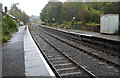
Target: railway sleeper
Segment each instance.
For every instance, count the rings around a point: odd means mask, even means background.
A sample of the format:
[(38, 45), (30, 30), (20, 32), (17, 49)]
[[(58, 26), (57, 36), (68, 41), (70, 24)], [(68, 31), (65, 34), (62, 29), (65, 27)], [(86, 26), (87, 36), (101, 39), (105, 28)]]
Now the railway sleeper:
[(72, 78), (71, 76), (78, 76), (82, 73), (80, 72), (73, 72), (69, 73), (61, 74), (61, 77), (66, 77), (70, 76)]
[(53, 66), (62, 66), (67, 65), (71, 65), (73, 63), (64, 63), (62, 64), (56, 64)]
[(60, 61), (50, 61), (54, 64), (58, 64), (69, 63), (69, 61), (67, 60), (62, 60)]
[(62, 58), (58, 57), (57, 57), (55, 58), (51, 58), (49, 59), (54, 61), (55, 60), (65, 60), (65, 58), (61, 57)]
[(60, 59), (61, 55), (51, 56), (53, 55), (51, 55), (45, 55), (49, 58), (54, 58), (59, 57)]
[(57, 65), (59, 66), (54, 66), (56, 69), (67, 68), (75, 67), (75, 65), (71, 64), (67, 64), (69, 65), (59, 65), (61, 66)]
[(62, 76), (86, 76), (88, 75), (83, 72), (79, 70), (81, 69), (75, 68), (77, 69), (72, 69), (66, 70), (58, 71), (61, 75)]
[(77, 67), (75, 65), (71, 64), (72, 65), (68, 65), (60, 66), (55, 66), (55, 68), (59, 70), (59, 69), (63, 69), (72, 68)]
[(69, 73), (78, 72), (83, 72), (81, 71), (80, 70), (80, 69), (76, 67), (74, 67), (72, 68), (60, 69), (57, 71), (61, 74)]

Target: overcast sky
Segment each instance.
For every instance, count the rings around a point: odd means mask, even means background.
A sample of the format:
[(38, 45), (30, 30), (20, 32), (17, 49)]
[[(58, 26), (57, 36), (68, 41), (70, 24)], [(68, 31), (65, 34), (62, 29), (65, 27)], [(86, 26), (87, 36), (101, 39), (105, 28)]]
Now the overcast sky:
[[(12, 3), (20, 3), (19, 6), (19, 7), (21, 10), (26, 12), (29, 16), (34, 15), (39, 16), (39, 15), (41, 11), (48, 2), (50, 0), (0, 0), (0, 4), (1, 2), (3, 4), (3, 8), (5, 6), (9, 7), (7, 8), (10, 9)], [(120, 0), (107, 0), (105, 1), (120, 1)], [(82, 0), (68, 0), (71, 1), (84, 1)], [(67, 0), (60, 0), (58, 1), (62, 1), (62, 2)], [(84, 0), (85, 1), (91, 1), (93, 0)], [(99, 0), (98, 0), (97, 1), (100, 1), (102, 0)], [(96, 1), (97, 0), (95, 0), (92, 1)], [(104, 2), (105, 0), (103, 0)], [(52, 0), (52, 1), (53, 1), (54, 0)]]
[[(41, 11), (48, 2), (50, 0), (0, 0), (0, 4), (1, 3), (4, 5), (2, 6), (7, 6), (9, 10), (10, 8), (12, 3), (19, 3), (19, 7), (21, 10), (26, 12), (29, 16), (34, 15), (39, 16), (39, 15)], [(64, 1), (66, 0), (62, 0), (60, 1)]]

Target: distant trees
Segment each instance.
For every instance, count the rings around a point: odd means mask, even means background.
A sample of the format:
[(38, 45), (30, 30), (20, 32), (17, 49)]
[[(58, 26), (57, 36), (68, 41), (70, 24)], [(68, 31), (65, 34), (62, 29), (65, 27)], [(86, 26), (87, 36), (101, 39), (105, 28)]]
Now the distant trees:
[(29, 17), (25, 12), (20, 10), (17, 6), (18, 5), (14, 4), (11, 6), (11, 8), (9, 12), (10, 14), (14, 16), (18, 19), (19, 19), (25, 23), (28, 23), (29, 21)]
[(87, 3), (79, 2), (63, 2), (65, 3), (58, 2), (52, 3), (54, 2), (49, 2), (44, 8), (41, 13), (40, 16), (42, 20), (43, 21), (50, 20), (48, 21), (53, 21), (53, 19), (54, 17), (54, 21), (58, 23), (63, 23), (61, 22), (65, 21), (69, 22), (73, 20), (73, 17), (75, 17), (75, 21), (81, 21), (86, 23), (91, 22), (100, 23), (100, 15), (103, 14), (120, 14), (120, 2), (95, 2), (88, 3), (86, 2)]
[(49, 2), (44, 8), (42, 11), (41, 16), (40, 14), (41, 18), (42, 21), (47, 21), (48, 20), (52, 22), (60, 22), (60, 18), (61, 12), (62, 3), (60, 2)]

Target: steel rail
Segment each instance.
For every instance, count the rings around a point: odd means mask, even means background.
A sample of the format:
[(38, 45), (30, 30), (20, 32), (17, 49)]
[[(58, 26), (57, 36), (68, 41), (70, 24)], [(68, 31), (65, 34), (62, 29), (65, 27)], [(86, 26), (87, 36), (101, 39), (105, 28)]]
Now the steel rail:
[(63, 40), (58, 38), (47, 32), (40, 29), (39, 30), (54, 38), (72, 47), (84, 52), (85, 53), (86, 53), (104, 62), (106, 62), (106, 63), (114, 66), (120, 68), (120, 65), (110, 61), (99, 56), (91, 53), (76, 46), (65, 41), (63, 41)]
[(80, 69), (81, 69), (89, 75), (90, 75), (90, 78), (97, 78), (97, 76), (96, 76), (92, 73), (86, 69), (82, 66), (80, 65), (68, 56), (65, 54), (61, 52), (55, 47), (44, 38), (36, 31), (35, 31), (42, 39), (50, 45), (57, 51), (63, 55), (67, 58), (73, 63), (80, 67)]

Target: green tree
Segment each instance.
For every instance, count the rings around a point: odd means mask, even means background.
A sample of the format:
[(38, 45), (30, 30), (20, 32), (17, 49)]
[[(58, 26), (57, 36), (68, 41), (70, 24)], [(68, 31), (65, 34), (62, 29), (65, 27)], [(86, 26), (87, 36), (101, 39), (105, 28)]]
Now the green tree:
[(63, 3), (59, 2), (49, 2), (44, 8), (42, 11), (41, 15), (40, 13), (41, 17), (41, 20), (44, 21), (45, 19), (51, 21), (61, 22), (60, 21), (59, 17), (60, 19), (61, 10), (61, 4)]
[(18, 8), (16, 4), (13, 4), (11, 7), (10, 11), (9, 12), (10, 14), (14, 16), (18, 19), (19, 19), (25, 23), (25, 24), (29, 22), (29, 17), (23, 10), (23, 12)]
[(15, 31), (17, 30), (17, 28), (16, 24), (10, 16), (6, 15), (5, 14), (2, 22), (2, 27), (3, 33)]
[[(53, 17), (54, 19), (55, 17), (55, 19), (58, 24), (58, 21), (60, 21), (59, 23), (61, 23), (65, 21), (69, 22), (73, 20), (73, 17), (77, 18), (74, 20), (77, 21), (81, 21), (87, 23), (89, 22), (100, 23), (100, 15), (105, 14), (120, 14), (120, 2), (95, 2), (88, 3), (78, 2), (66, 2), (62, 3), (59, 2), (57, 3), (48, 3), (44, 8), (42, 11), (41, 15), (40, 13), (42, 21), (46, 21), (47, 20), (51, 21)], [(59, 5), (57, 4), (59, 3)]]

